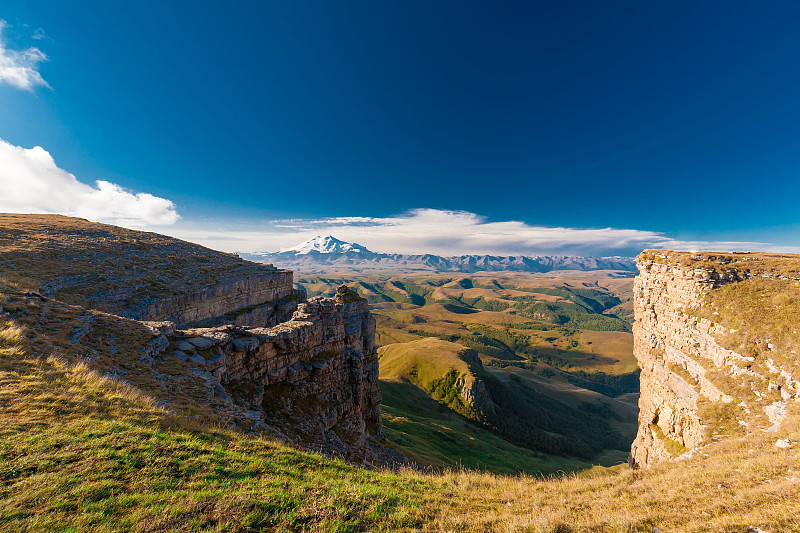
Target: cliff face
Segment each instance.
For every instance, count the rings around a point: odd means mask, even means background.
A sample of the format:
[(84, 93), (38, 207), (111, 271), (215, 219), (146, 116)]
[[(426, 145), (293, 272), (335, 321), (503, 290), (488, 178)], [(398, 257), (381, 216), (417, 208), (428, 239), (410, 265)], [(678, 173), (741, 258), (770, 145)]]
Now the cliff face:
[(474, 371), (483, 371), (484, 367), (476, 351), (470, 349), (465, 351), (462, 356), (465, 361), (473, 372), (459, 376), (455, 383), (456, 388), (460, 391), (459, 395), (465, 404), (476, 411), (485, 414), (494, 413), (495, 405), (487, 388), (485, 383), (474, 375)]
[(633, 467), (647, 466), (691, 452), (706, 442), (745, 431), (778, 430), (786, 401), (797, 396), (797, 384), (790, 371), (775, 364), (769, 353), (775, 348), (768, 340), (741, 342), (730, 337), (739, 330), (730, 327), (713, 305), (714, 291), (726, 285), (741, 283), (751, 279), (786, 280), (786, 274), (763, 268), (752, 257), (710, 256), (658, 251), (642, 253), (638, 261), (639, 273), (634, 286), (634, 353), (641, 368), (641, 390), (638, 434), (632, 446), (630, 462)]
[(277, 430), (290, 441), (344, 457), (358, 455), (367, 459), (383, 451), (374, 448), (364, 455), (368, 437), (382, 438), (377, 351), (374, 343), (375, 323), (366, 302), (343, 285), (334, 299), (316, 298), (300, 303), (291, 320), (270, 328), (237, 327), (232, 325), (184, 330), (166, 331), (158, 343), (158, 349), (147, 355), (152, 358), (177, 358), (193, 364), (192, 372), (206, 381), (206, 385), (236, 417), (249, 419), (254, 430), (264, 429)]
[(223, 253), (159, 234), (131, 230), (70, 217), (51, 215), (24, 215), (0, 214), (0, 275), (20, 286), (50, 298), (139, 320), (169, 320), (181, 325), (234, 323), (240, 325), (271, 326), (289, 319), (301, 294), (293, 288), (293, 273), (269, 265), (252, 263), (232, 254)]
[(139, 320), (160, 321), (169, 320), (181, 325), (200, 323), (228, 322), (238, 325), (272, 326), (290, 319), (302, 292), (293, 289), (293, 272), (273, 269), (262, 272), (256, 272), (243, 277), (225, 280), (190, 292), (164, 298), (156, 298), (140, 301), (126, 309), (120, 314)]
[(304, 292), (293, 289), (292, 273), (165, 236), (59, 216), (0, 215), (0, 313), (6, 297), (14, 299), (13, 316), (36, 334), (37, 342), (30, 349), (40, 357), (54, 356), (88, 364), (101, 373), (136, 384), (166, 407), (200, 419), (254, 433), (276, 436), (292, 443), (368, 464), (402, 462), (403, 458), (368, 437), (382, 438), (377, 354), (374, 342), (375, 322), (364, 299), (342, 286), (333, 299), (316, 298), (308, 301)]

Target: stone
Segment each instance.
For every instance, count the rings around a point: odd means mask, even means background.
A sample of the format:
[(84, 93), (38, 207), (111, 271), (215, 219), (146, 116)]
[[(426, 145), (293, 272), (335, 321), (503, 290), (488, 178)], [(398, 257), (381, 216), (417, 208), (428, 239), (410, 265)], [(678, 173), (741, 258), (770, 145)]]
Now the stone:
[(176, 333), (183, 336), (195, 334), (187, 340), (194, 346), (209, 348), (216, 343), (215, 355), (207, 360), (197, 355), (190, 356), (191, 361), (204, 362), (210, 378), (227, 390), (233, 402), (252, 416), (253, 409), (271, 427), (280, 427), (286, 434), (301, 433), (306, 444), (312, 447), (346, 455), (364, 447), (368, 437), (383, 438), (380, 409), (377, 350), (374, 340), (375, 322), (366, 301), (349, 289), (338, 290), (335, 298), (316, 298), (300, 303), (291, 320), (271, 328), (207, 328)]
[(787, 438), (783, 438), (785, 439), (780, 439), (775, 442), (775, 447), (782, 449), (786, 449), (790, 448), (794, 445), (793, 444), (791, 440)]
[(196, 337), (188, 339), (188, 342), (195, 347), (199, 349), (204, 349), (212, 346), (216, 344), (216, 340), (212, 338), (206, 337)]
[(175, 350), (173, 353), (177, 358), (185, 361), (187, 358), (187, 354), (179, 350)]
[(195, 363), (197, 364), (201, 364), (205, 365), (206, 361), (202, 356), (195, 354), (191, 356), (190, 355), (190, 360)]
[[(692, 450), (702, 445), (705, 436), (717, 441), (723, 435), (705, 435), (706, 429), (699, 412), (698, 402), (736, 403), (739, 407), (738, 424), (745, 432), (765, 430), (765, 418), (773, 425), (768, 430), (777, 431), (786, 415), (786, 402), (798, 388), (792, 375), (769, 360), (760, 360), (757, 364), (753, 356), (746, 356), (722, 346), (717, 340), (737, 331), (715, 321), (698, 317), (696, 311), (703, 307), (704, 295), (714, 288), (748, 279), (748, 270), (740, 272), (732, 265), (724, 269), (699, 268), (676, 258), (679, 253), (667, 251), (651, 252), (640, 255), (637, 265), (640, 272), (634, 283), (634, 353), (640, 368), (639, 429), (631, 448), (630, 463), (632, 467), (646, 467), (662, 461), (675, 459), (668, 451), (661, 435)], [(743, 386), (742, 392), (712, 380), (709, 369), (721, 370)], [(770, 404), (757, 410), (753, 402), (763, 402)], [(683, 377), (687, 371), (694, 378), (690, 384)], [(782, 401), (773, 401), (775, 391), (780, 393)], [(722, 390), (743, 396), (735, 398)], [(777, 380), (769, 374), (778, 374), (782, 377)], [(654, 424), (660, 431), (651, 429)], [(715, 260), (710, 258), (693, 260)]]
[(157, 335), (163, 334), (167, 335), (172, 334), (176, 330), (176, 326), (174, 322), (170, 321), (142, 321), (141, 323), (147, 328), (149, 329), (152, 334)]
[(194, 351), (195, 347), (194, 345), (190, 343), (185, 340), (180, 340), (177, 344), (178, 349), (184, 351)]
[(234, 351), (240, 352), (244, 352), (254, 350), (259, 346), (259, 340), (254, 337), (245, 337), (243, 338), (237, 338), (233, 340), (233, 347)]
[(206, 360), (206, 365), (209, 370), (213, 373), (219, 368), (224, 366), (225, 360), (225, 355), (221, 350), (210, 358)]

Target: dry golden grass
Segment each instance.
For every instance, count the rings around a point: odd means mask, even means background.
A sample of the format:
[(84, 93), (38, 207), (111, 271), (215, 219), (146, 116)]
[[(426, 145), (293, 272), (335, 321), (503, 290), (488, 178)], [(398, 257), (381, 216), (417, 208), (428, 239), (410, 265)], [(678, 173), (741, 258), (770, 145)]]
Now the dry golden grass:
[(705, 269), (719, 272), (736, 271), (754, 275), (769, 274), (778, 274), (795, 278), (800, 277), (800, 254), (752, 252), (685, 252), (666, 250), (644, 250), (637, 259), (673, 265), (680, 265), (692, 268)]
[[(178, 387), (167, 387), (139, 360), (138, 347), (151, 336), (139, 323), (57, 302), (7, 293), (1, 304), (15, 319), (0, 318), (0, 531), (321, 531), (608, 532), (748, 532), (755, 526), (771, 533), (800, 530), (800, 402), (789, 402), (787, 417), (778, 433), (760, 431), (710, 444), (692, 458), (654, 466), (649, 470), (601, 469), (543, 480), (524, 476), (497, 476), (467, 471), (427, 474), (411, 470), (372, 472), (231, 431), (217, 430), (224, 418), (200, 415), (217, 409), (190, 378)], [(189, 368), (174, 360), (153, 362), (156, 374), (189, 378)], [(796, 444), (786, 450), (774, 446), (777, 438), (787, 438)], [(165, 397), (172, 401), (172, 412), (155, 406)], [(75, 333), (91, 318), (91, 331), (75, 338)], [(124, 369), (125, 383), (107, 376)]]
[(10, 325), (0, 329), (0, 347), (12, 347), (20, 344), (24, 338), (24, 329), (19, 326)]
[(582, 350), (596, 355), (597, 359), (583, 363), (584, 368), (598, 370), (611, 374), (620, 374), (634, 371), (637, 367), (637, 362), (631, 351), (633, 340), (632, 334), (624, 332), (606, 331), (596, 331), (582, 330), (579, 335), (579, 340)]
[(442, 378), (451, 371), (455, 371), (465, 379), (466, 386), (470, 386), (475, 378), (471, 371), (468, 363), (464, 358), (465, 354), (475, 352), (461, 345), (433, 338), (425, 338), (405, 343), (389, 345), (379, 348), (380, 366), (380, 379), (391, 381), (398, 381), (412, 376), (417, 384), (427, 387), (434, 381)]
[(266, 266), (249, 262), (234, 255), (208, 249), (202, 246), (155, 233), (131, 230), (115, 226), (91, 222), (78, 218), (55, 215), (0, 214), (0, 281), (16, 290), (39, 292), (62, 301), (127, 316), (144, 316), (138, 306), (150, 299), (158, 299), (190, 292), (200, 287), (255, 274), (263, 275), (269, 270)]
[(95, 372), (124, 382), (137, 389), (142, 390), (187, 418), (202, 424), (228, 426), (231, 422), (231, 414), (207, 386), (202, 378), (192, 373), (194, 366), (189, 362), (174, 357), (172, 348), (167, 348), (161, 357), (156, 358), (150, 363), (140, 356), (142, 348), (155, 337), (153, 333), (140, 322), (52, 300), (26, 296), (22, 293), (6, 289), (0, 283), (0, 307), (15, 317), (14, 321), (0, 324), (0, 335), (13, 339), (14, 345), (9, 347), (6, 341), (0, 341), (0, 350), (24, 352), (37, 359), (46, 360), (52, 356), (68, 365), (87, 365)]
[(705, 305), (701, 314), (709, 320), (723, 323), (732, 331), (720, 338), (725, 346), (746, 355), (764, 358), (769, 357), (790, 368), (796, 366), (799, 359), (796, 355), (800, 347), (800, 281), (762, 278), (754, 278), (748, 280), (718, 287), (705, 296)]
[[(712, 444), (691, 459), (664, 464), (642, 471), (601, 469), (544, 480), (525, 476), (498, 476), (462, 470), (435, 475), (408, 470), (374, 475), (315, 456), (249, 440), (232, 432), (206, 441), (184, 435), (212, 433), (156, 407), (154, 396), (98, 374), (90, 365), (70, 363), (58, 357), (42, 359), (0, 355), (0, 419), (2, 423), (0, 479), (0, 531), (121, 531), (135, 524), (143, 531), (169, 530), (200, 531), (242, 529), (257, 508), (262, 530), (355, 531), (575, 532), (692, 531), (744, 532), (755, 526), (771, 532), (800, 530), (800, 455), (797, 448), (775, 448), (776, 433), (761, 433)], [(780, 436), (800, 442), (800, 404), (793, 403)], [(6, 321), (0, 327), (4, 331), (23, 329)], [(80, 435), (96, 435), (97, 445)], [(378, 508), (367, 502), (384, 501)], [(334, 510), (347, 507), (346, 515)], [(159, 491), (173, 490), (172, 497)], [(195, 507), (201, 501), (211, 507)], [(214, 442), (224, 439), (224, 448)]]
[[(434, 528), (445, 531), (610, 531), (653, 531), (656, 527), (664, 531), (728, 531), (746, 532), (751, 527), (760, 527), (767, 531), (800, 531), (800, 481), (798, 477), (798, 453), (773, 449), (770, 442), (737, 441), (709, 447), (708, 456), (656, 466), (646, 471), (624, 470), (618, 473), (599, 472), (583, 476), (572, 475), (546, 481), (515, 478), (501, 478), (465, 473), (446, 475), (440, 482), (454, 497), (445, 503), (443, 512), (437, 517)], [(749, 449), (758, 449), (760, 453), (750, 453)]]

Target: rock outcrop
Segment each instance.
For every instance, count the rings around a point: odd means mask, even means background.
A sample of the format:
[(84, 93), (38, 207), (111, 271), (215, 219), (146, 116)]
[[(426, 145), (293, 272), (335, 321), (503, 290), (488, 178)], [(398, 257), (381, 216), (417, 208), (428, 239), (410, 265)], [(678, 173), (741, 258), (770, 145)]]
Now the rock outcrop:
[(383, 438), (374, 319), (365, 300), (342, 285), (334, 298), (306, 299), (306, 293), (293, 288), (293, 273), (158, 234), (135, 231), (68, 217), (44, 215), (0, 215), (0, 296), (14, 294), (14, 317), (36, 329), (48, 314), (47, 339), (38, 339), (33, 351), (42, 357), (55, 356), (72, 358), (116, 379), (127, 376), (159, 400), (159, 404), (193, 417), (255, 433), (275, 436), (294, 444), (369, 465), (402, 462), (404, 458), (377, 443)]
[[(254, 430), (267, 427), (278, 430), (289, 439), (310, 448), (345, 457), (361, 455), (369, 437), (382, 438), (377, 350), (374, 342), (375, 322), (366, 301), (342, 285), (334, 298), (315, 298), (300, 303), (291, 320), (270, 328), (227, 325), (210, 328), (166, 331), (156, 351), (149, 357), (179, 357), (196, 363), (196, 370), (236, 416), (251, 419)], [(373, 449), (371, 456), (382, 450)]]
[(302, 293), (293, 288), (293, 272), (278, 269), (268, 264), (253, 263), (234, 255), (211, 250), (202, 246), (154, 233), (138, 231), (56, 215), (26, 215), (0, 214), (0, 275), (10, 275), (16, 284), (50, 298), (139, 320), (159, 321), (168, 320), (182, 326), (233, 323), (238, 325), (271, 326), (289, 319)]
[(463, 351), (461, 357), (469, 366), (471, 373), (459, 376), (455, 383), (456, 388), (460, 391), (459, 395), (465, 404), (472, 409), (485, 415), (495, 412), (495, 406), (485, 382), (476, 376), (484, 371), (483, 365), (477, 352), (471, 349)]
[(263, 271), (250, 273), (246, 276), (223, 280), (189, 292), (168, 297), (148, 299), (129, 306), (122, 314), (134, 319), (152, 321), (172, 321), (179, 325), (195, 324), (232, 323), (236, 325), (250, 325), (271, 326), (289, 320), (303, 292), (293, 289), (293, 272), (266, 267)]
[[(638, 258), (639, 275), (634, 283), (634, 353), (641, 369), (641, 390), (638, 434), (631, 448), (630, 464), (635, 467), (643, 467), (691, 453), (704, 443), (724, 436), (708, 425), (715, 421), (713, 410), (726, 409), (727, 422), (742, 431), (774, 428), (779, 421), (779, 413), (783, 400), (797, 396), (796, 382), (786, 370), (775, 365), (766, 357), (743, 354), (723, 346), (720, 340), (735, 331), (718, 322), (718, 313), (710, 314), (705, 305), (711, 291), (724, 285), (741, 282), (756, 276), (779, 279), (788, 279), (781, 272), (754, 268), (754, 258), (745, 254), (734, 255), (710, 254), (695, 255), (679, 252), (647, 251)], [(770, 387), (774, 380), (782, 382), (782, 395), (775, 394), (778, 386)]]

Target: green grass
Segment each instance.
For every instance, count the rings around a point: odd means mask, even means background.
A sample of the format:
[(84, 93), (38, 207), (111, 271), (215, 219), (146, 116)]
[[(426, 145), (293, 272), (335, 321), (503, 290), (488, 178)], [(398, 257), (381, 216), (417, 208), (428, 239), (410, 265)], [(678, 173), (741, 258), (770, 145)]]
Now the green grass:
[(392, 530), (421, 524), (419, 509), (424, 488), (396, 475), (370, 472), (264, 441), (244, 439), (221, 433), (192, 433), (154, 425), (133, 424), (127, 420), (87, 419), (32, 428), (9, 424), (2, 431), (0, 473), (3, 501), (0, 505), (0, 531), (40, 531), (91, 530), (95, 531), (168, 530), (181, 524), (185, 531), (228, 529), (245, 531), (266, 528), (300, 530), (309, 526), (328, 531)]
[[(417, 387), (408, 383), (381, 381), (383, 423), (389, 443), (410, 458), (423, 464), (443, 468), (465, 468), (510, 475), (522, 473), (534, 475), (576, 471), (589, 468), (593, 462), (541, 453), (513, 445), (491, 432), (474, 425), (449, 409), (439, 404)], [(597, 459), (594, 463), (611, 466), (627, 459), (627, 452), (623, 452), (624, 457), (610, 455)]]
[(668, 453), (673, 457), (677, 457), (690, 450), (677, 441), (665, 435), (663, 431), (657, 424), (650, 424), (650, 428), (656, 438), (663, 442)]
[(405, 343), (392, 344), (379, 349), (381, 379), (395, 381), (411, 377), (414, 383), (424, 388), (430, 388), (435, 381), (439, 380), (451, 371), (455, 370), (459, 376), (465, 376), (467, 385), (475, 381), (467, 358), (478, 356), (469, 349), (460, 345), (433, 338), (426, 338)]
[[(558, 396), (569, 396), (567, 400), (555, 396), (550, 387), (542, 387), (514, 373), (504, 374), (502, 380), (481, 366), (475, 353), (455, 343), (429, 338), (380, 348), (380, 375), (383, 380), (414, 384), (443, 406), (465, 417), (481, 428), (489, 430), (515, 446), (549, 454), (580, 457), (587, 461), (606, 449), (627, 450), (634, 436), (619, 430), (613, 422), (628, 417), (631, 424), (635, 420), (627, 408), (621, 417), (616, 411), (599, 404), (594, 397), (560, 391)], [(479, 379), (491, 400), (489, 405), (469, 405), (463, 400), (462, 391), (471, 387)]]
[(70, 367), (56, 361), (35, 361), (4, 353), (0, 358), (0, 526), (0, 531), (250, 531), (273, 530), (296, 531), (390, 531), (419, 527), (432, 511), (431, 485), (420, 479), (391, 472), (373, 472), (258, 438), (249, 438), (232, 432), (196, 427), (158, 408), (144, 396), (80, 367)]

